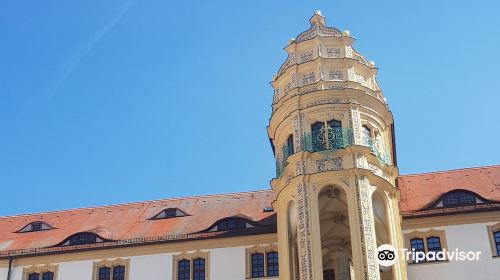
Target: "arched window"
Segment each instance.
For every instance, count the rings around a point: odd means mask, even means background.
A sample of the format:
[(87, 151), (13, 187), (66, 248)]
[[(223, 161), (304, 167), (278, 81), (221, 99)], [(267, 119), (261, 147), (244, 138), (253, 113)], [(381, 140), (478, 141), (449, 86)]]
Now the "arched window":
[(98, 276), (98, 280), (110, 280), (111, 274), (111, 268), (107, 267), (101, 267), (99, 270)]
[(190, 260), (183, 259), (178, 262), (178, 275), (177, 280), (190, 280)]
[[(410, 240), (411, 249), (415, 251), (416, 252), (424, 252), (425, 254), (424, 240), (421, 238), (414, 238)], [(417, 261), (414, 258), (413, 262)]]
[(363, 125), (362, 128), (362, 132), (363, 142), (365, 146), (372, 147), (373, 145), (372, 134), (370, 128), (369, 128), (365, 125)]
[[(54, 280), (54, 273), (50, 271), (45, 271), (47, 272), (39, 273), (32, 273), (28, 274), (28, 276), (27, 280), (50, 280)], [(40, 278), (41, 275), (41, 279)]]
[(437, 252), (441, 251), (441, 245), (440, 238), (435, 236), (432, 236), (427, 238), (427, 247), (429, 252), (432, 251)]
[(498, 256), (500, 256), (500, 231), (496, 231), (495, 233), (494, 231), (494, 238), (495, 244), (497, 255)]
[(454, 192), (450, 193), (443, 197), (442, 201), (444, 207), (452, 207), (477, 204), (476, 203), (476, 197), (471, 193), (460, 191), (456, 191), (458, 192)]
[(251, 255), (251, 268), (252, 266), (251, 274), (252, 278), (260, 277), (264, 277), (265, 276), (264, 269), (264, 254), (260, 253), (255, 253)]
[(201, 258), (197, 258), (193, 260), (193, 280), (205, 280), (205, 259)]
[(113, 280), (124, 280), (125, 278), (125, 267), (123, 266), (116, 266), (114, 267), (113, 268)]
[(312, 151), (318, 151), (344, 148), (346, 144), (343, 138), (341, 122), (336, 120), (332, 120), (327, 122), (317, 122), (311, 125)]
[(54, 278), (54, 273), (52, 272), (44, 272), (42, 275), (42, 280), (53, 280)]
[(267, 253), (267, 269), (268, 275), (266, 276), (278, 276), (279, 274), (279, 268), (278, 253), (273, 251)]

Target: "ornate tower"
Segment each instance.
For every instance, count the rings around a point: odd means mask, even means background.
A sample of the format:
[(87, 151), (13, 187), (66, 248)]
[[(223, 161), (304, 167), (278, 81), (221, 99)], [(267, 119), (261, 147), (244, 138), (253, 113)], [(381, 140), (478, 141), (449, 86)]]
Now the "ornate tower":
[(376, 256), (377, 245), (389, 243), (398, 248), (402, 248), (402, 242), (398, 204), (398, 193), (394, 183), (398, 173), (395, 157), (392, 115), (375, 79), (377, 69), (351, 46), (355, 41), (348, 33), (325, 25), (325, 19), (318, 10), (310, 19), (311, 27), (289, 41), (285, 50), (289, 55), (272, 80), (274, 95), (268, 133), (275, 153), (277, 174), (270, 184), (277, 194), (275, 205), (278, 215), (278, 233), (280, 260), (280, 280), (357, 279), (406, 279), (406, 269), (404, 261), (398, 261), (393, 267), (378, 267)]

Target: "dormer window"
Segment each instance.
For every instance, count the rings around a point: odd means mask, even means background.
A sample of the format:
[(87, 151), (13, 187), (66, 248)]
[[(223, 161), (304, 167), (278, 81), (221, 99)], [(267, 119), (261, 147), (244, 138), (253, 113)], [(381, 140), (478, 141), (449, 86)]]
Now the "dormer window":
[(479, 204), (487, 203), (491, 202), (482, 198), (475, 193), (467, 190), (453, 190), (443, 195), (434, 203), (426, 209), (441, 208), (448, 208), (468, 206)]
[(18, 233), (31, 232), (46, 230), (49, 230), (54, 228), (43, 222), (39, 221), (35, 221), (27, 225), (17, 232), (20, 232)]
[(452, 207), (459, 206), (476, 204), (477, 202), (476, 198), (473, 194), (462, 192), (455, 192), (457, 193), (453, 193), (447, 194), (442, 200), (444, 208), (445, 207)]
[(179, 217), (187, 216), (187, 214), (177, 208), (168, 208), (166, 209), (165, 209), (156, 215), (152, 218), (154, 220), (159, 219), (163, 219)]
[(73, 235), (69, 237), (58, 246), (75, 246), (80, 245), (93, 244), (107, 241), (96, 234), (91, 232), (82, 232)]
[(226, 218), (216, 223), (209, 231), (229, 231), (245, 229), (247, 228), (254, 227), (253, 225), (249, 223), (246, 219), (240, 218)]

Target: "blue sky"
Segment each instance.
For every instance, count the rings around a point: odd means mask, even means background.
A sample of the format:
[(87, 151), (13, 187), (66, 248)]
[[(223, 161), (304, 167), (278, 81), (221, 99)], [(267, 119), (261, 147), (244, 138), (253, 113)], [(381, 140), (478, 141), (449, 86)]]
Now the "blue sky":
[(395, 116), (399, 167), (402, 174), (496, 164), (500, 163), (500, 121), (499, 44), (499, 1), (357, 1), (355, 7), (352, 1), (94, 1), (5, 1), (0, 6), (0, 183), (1, 193), (0, 215), (6, 215), (181, 196), (243, 191), (267, 188), (274, 173), (274, 161), (265, 130), (269, 118), (272, 92), (269, 82), (286, 56), (282, 49), (289, 38), (308, 28), (308, 19), (317, 8), (326, 16), (328, 25), (347, 30), (359, 40), (354, 47), (380, 68), (378, 80)]

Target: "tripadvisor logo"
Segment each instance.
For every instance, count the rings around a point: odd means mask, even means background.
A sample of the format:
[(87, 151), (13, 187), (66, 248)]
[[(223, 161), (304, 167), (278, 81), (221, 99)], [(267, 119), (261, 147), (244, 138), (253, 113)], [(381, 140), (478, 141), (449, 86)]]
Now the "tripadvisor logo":
[(395, 264), (398, 259), (409, 262), (417, 263), (437, 261), (447, 261), (451, 260), (458, 261), (478, 261), (482, 252), (478, 251), (461, 251), (458, 249), (451, 251), (444, 249), (440, 251), (431, 251), (427, 252), (417, 251), (414, 249), (409, 250), (405, 248), (400, 249), (399, 252), (390, 244), (383, 244), (377, 248), (376, 255), (377, 261), (380, 266), (389, 267)]

